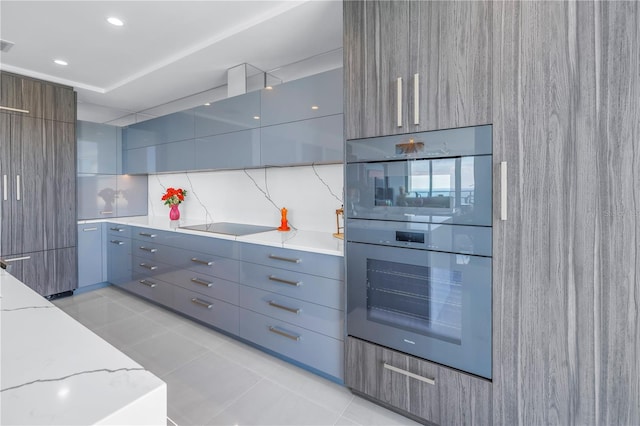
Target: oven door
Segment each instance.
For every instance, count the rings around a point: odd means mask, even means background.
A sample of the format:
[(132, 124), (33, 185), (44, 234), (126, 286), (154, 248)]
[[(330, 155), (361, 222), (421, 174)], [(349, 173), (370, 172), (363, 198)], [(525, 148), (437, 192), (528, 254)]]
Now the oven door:
[(480, 376), (491, 379), (491, 259), (487, 257), (391, 247), (353, 242), (347, 242), (346, 252), (348, 264), (347, 277), (347, 330), (349, 335)]

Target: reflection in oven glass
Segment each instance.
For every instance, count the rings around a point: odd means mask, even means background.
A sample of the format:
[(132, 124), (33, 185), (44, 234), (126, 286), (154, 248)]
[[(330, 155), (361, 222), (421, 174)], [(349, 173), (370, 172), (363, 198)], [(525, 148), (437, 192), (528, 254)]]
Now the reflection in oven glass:
[(367, 319), (440, 339), (455, 344), (461, 344), (462, 306), (462, 272), (445, 269), (407, 264), (376, 259), (367, 259)]

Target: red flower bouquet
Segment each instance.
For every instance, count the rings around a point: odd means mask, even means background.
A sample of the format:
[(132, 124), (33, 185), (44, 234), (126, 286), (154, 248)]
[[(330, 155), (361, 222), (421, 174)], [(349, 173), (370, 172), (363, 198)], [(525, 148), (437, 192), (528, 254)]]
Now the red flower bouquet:
[(176, 189), (171, 187), (166, 190), (165, 194), (161, 198), (165, 205), (169, 205), (170, 206), (180, 204), (185, 198), (187, 191), (180, 188)]

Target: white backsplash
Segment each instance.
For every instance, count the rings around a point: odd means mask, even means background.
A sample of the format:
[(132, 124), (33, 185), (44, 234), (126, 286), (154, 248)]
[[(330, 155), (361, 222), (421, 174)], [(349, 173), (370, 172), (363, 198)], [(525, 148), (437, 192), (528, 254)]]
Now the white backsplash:
[[(339, 164), (291, 167), (280, 167), (240, 170), (204, 172), (187, 172), (171, 174), (149, 175), (149, 216), (169, 215), (169, 207), (164, 205), (161, 199), (166, 187), (182, 188), (188, 191), (186, 200), (180, 204), (181, 220), (191, 224), (217, 222), (233, 222), (272, 226), (280, 226), (280, 208), (285, 207), (288, 211), (287, 216), (290, 224), (298, 229), (325, 232), (336, 232), (336, 221), (335, 210), (341, 207), (343, 198), (343, 165)], [(267, 198), (260, 190), (267, 192), (275, 206)]]

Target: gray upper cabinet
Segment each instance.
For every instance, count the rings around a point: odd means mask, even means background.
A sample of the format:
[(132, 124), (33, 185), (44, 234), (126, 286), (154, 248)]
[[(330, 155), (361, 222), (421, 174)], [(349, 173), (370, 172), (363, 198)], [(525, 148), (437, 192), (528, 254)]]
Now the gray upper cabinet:
[(261, 91), (261, 126), (267, 126), (331, 115), (343, 113), (343, 81), (342, 68), (329, 71), (275, 86), (271, 89), (265, 89)]
[(77, 209), (78, 213), (78, 219), (89, 219), (115, 217), (117, 214), (116, 208), (117, 190), (117, 175), (78, 174), (77, 179), (78, 203)]
[(114, 126), (84, 121), (77, 121), (77, 169), (78, 173), (110, 174), (117, 174), (121, 173), (121, 157), (122, 153), (121, 136), (121, 128)]
[(338, 163), (343, 161), (343, 114), (336, 115), (265, 127), (261, 128), (261, 165), (268, 166), (320, 163)]
[(118, 217), (131, 216), (143, 216), (148, 214), (148, 180), (147, 176), (123, 175), (118, 175), (116, 178), (117, 196), (116, 201), (116, 214)]
[(190, 139), (194, 139), (194, 114), (193, 110), (186, 110), (149, 120), (129, 126), (123, 129), (123, 149), (132, 149), (179, 141)]
[(236, 169), (248, 167), (255, 167), (260, 165), (260, 129), (252, 129), (202, 138), (195, 139), (195, 169), (199, 170), (214, 169)]
[(345, 81), (358, 84), (347, 84), (345, 93), (346, 117), (346, 138), (351, 139), (484, 124), (491, 123), (491, 83), (492, 75), (491, 48), (490, 1), (469, 2), (361, 1), (344, 2)]
[(235, 132), (256, 128), (260, 126), (260, 92), (256, 91), (221, 100), (208, 105), (198, 107), (193, 110), (195, 117), (195, 137), (197, 138)]

